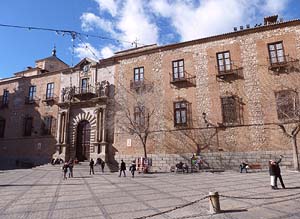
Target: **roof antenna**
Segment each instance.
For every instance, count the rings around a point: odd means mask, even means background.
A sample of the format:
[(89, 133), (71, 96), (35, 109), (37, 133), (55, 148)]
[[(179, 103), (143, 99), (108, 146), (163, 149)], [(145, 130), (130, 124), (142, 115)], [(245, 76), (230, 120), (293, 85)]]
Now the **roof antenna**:
[(138, 47), (138, 39), (137, 38), (131, 43), (132, 45), (133, 46), (136, 48)]

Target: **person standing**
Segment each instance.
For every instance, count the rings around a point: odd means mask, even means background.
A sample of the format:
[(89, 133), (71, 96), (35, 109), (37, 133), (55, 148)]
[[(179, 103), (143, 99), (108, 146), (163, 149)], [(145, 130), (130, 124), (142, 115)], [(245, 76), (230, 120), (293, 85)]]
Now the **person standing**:
[(120, 172), (119, 177), (121, 177), (122, 171), (124, 176), (125, 178), (126, 176), (126, 172), (125, 174), (126, 166), (126, 165), (124, 161), (123, 162), (123, 158), (121, 161), (120, 168)]
[(284, 156), (280, 155), (280, 159), (279, 160), (274, 162), (275, 176), (275, 180), (274, 178), (275, 183), (275, 187), (277, 187), (277, 179), (279, 179), (281, 184), (282, 188), (285, 189), (285, 187), (281, 174), (280, 166), (279, 165), (283, 157)]
[(89, 165), (90, 167), (90, 175), (93, 174), (94, 174), (94, 160), (91, 158)]
[(66, 180), (67, 178), (68, 164), (69, 163), (65, 162), (62, 168), (63, 174), (63, 179)]
[(102, 173), (104, 173), (105, 163), (102, 159), (101, 166)]
[(73, 174), (74, 160), (72, 159), (70, 159), (68, 163), (69, 173), (69, 178), (73, 178)]
[(275, 190), (276, 188), (277, 190), (277, 185), (275, 185), (275, 167), (276, 169), (275, 164), (276, 163), (272, 160), (270, 160), (269, 163), (269, 168), (270, 180), (271, 188)]
[(136, 165), (135, 161), (132, 161), (132, 163), (129, 169), (132, 175), (132, 178), (134, 178), (134, 174), (136, 170)]

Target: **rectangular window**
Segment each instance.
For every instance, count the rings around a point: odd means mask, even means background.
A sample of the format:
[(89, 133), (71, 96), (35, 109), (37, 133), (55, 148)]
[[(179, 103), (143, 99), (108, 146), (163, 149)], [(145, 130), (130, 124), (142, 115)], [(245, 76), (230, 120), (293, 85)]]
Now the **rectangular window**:
[(8, 100), (9, 92), (6, 88), (3, 92), (2, 103), (2, 105), (8, 105)]
[(230, 71), (232, 69), (231, 67), (231, 63), (230, 52), (228, 51), (224, 52), (217, 53), (217, 57), (218, 69), (219, 73), (226, 72), (226, 71)]
[(43, 118), (42, 129), (42, 135), (51, 135), (52, 125), (52, 120), (53, 120), (52, 116), (47, 116)]
[(181, 101), (179, 102), (175, 102), (174, 105), (174, 122), (175, 126), (178, 126), (187, 125), (187, 102), (185, 101)]
[(296, 119), (298, 118), (298, 114), (299, 100), (298, 93), (294, 91), (290, 90), (284, 90), (275, 93), (277, 109), (278, 120), (287, 120)]
[(177, 60), (172, 62), (173, 75), (173, 79), (174, 81), (177, 80), (183, 79), (185, 78), (184, 71), (184, 61), (183, 59), (181, 60)]
[(88, 78), (85, 78), (81, 80), (81, 93), (87, 93), (88, 91)]
[(47, 84), (46, 97), (47, 101), (49, 99), (53, 99), (54, 97), (54, 83), (49, 83)]
[(134, 81), (136, 82), (143, 81), (144, 79), (144, 67), (137, 67), (139, 68), (134, 68)]
[(31, 117), (25, 117), (24, 122), (24, 136), (31, 136), (33, 125), (33, 118)]
[(145, 107), (143, 106), (136, 106), (138, 107), (134, 107), (134, 120), (136, 125), (140, 126), (144, 126), (145, 124)]
[(3, 138), (4, 137), (5, 127), (5, 120), (4, 119), (0, 119), (0, 138)]
[(238, 98), (235, 96), (230, 96), (228, 97), (222, 97), (221, 99), (222, 109), (223, 123), (226, 124), (239, 124), (241, 123), (240, 104)]
[(271, 65), (273, 64), (277, 64), (285, 62), (285, 57), (284, 53), (283, 44), (282, 42), (278, 42), (274, 43), (268, 44), (269, 56)]
[(36, 96), (36, 86), (30, 86), (29, 89), (28, 100), (30, 101), (34, 101)]

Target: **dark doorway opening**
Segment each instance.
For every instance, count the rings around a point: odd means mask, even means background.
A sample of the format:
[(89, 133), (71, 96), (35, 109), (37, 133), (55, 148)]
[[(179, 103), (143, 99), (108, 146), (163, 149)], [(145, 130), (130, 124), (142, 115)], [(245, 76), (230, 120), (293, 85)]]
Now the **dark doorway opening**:
[(89, 122), (85, 120), (84, 120), (80, 122), (77, 127), (77, 132), (76, 151), (76, 158), (80, 161), (88, 160), (90, 155), (90, 135), (91, 127)]

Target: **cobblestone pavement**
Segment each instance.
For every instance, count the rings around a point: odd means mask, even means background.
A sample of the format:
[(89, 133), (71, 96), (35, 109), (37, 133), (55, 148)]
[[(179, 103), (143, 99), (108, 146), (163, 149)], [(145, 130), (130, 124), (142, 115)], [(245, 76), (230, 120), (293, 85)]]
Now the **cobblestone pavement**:
[[(130, 177), (118, 177), (118, 173), (100, 173), (96, 167), (96, 175), (90, 176), (87, 166), (76, 165), (74, 169), (74, 178), (63, 180), (61, 170), (59, 166), (46, 165), (35, 169), (0, 171), (0, 218), (100, 218), (118, 219), (123, 218), (127, 219), (144, 217), (156, 219), (161, 218), (194, 218), (239, 219), (243, 218), (256, 219), (261, 218), (265, 219), (300, 218), (300, 173), (283, 170), (283, 176), (287, 189), (271, 190), (269, 183), (269, 177), (267, 172), (241, 174), (237, 172), (183, 174), (179, 173), (149, 174), (138, 174), (134, 179)], [(219, 191), (222, 213), (213, 215), (209, 214), (209, 207), (207, 195), (209, 191)]]

